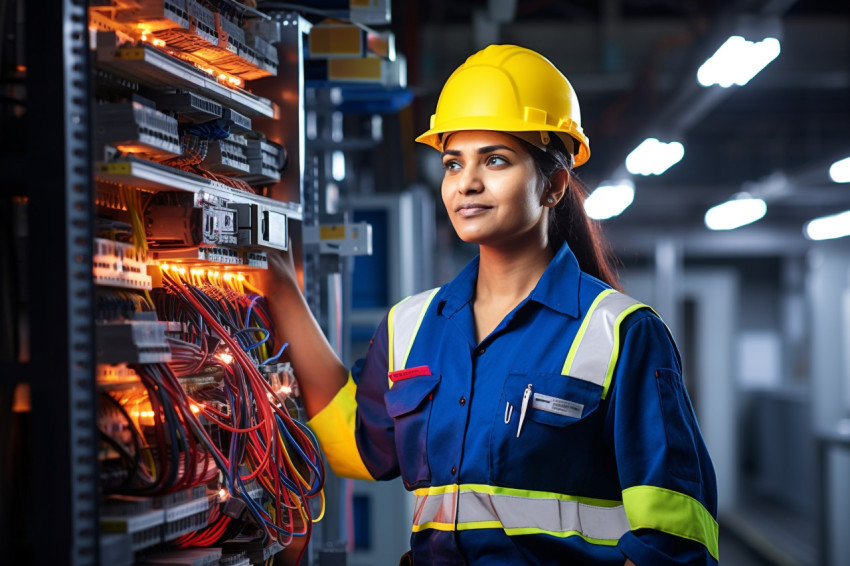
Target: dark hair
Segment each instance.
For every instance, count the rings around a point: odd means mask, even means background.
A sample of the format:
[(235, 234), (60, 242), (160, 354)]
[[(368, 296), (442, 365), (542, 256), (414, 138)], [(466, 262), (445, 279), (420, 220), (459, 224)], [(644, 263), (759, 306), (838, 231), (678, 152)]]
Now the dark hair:
[(546, 152), (520, 139), (533, 157), (539, 177), (545, 185), (559, 170), (566, 169), (569, 174), (569, 184), (563, 198), (549, 210), (548, 227), (549, 245), (555, 253), (564, 244), (568, 245), (577, 258), (580, 268), (585, 272), (603, 281), (615, 289), (622, 291), (616, 267), (619, 262), (610, 244), (603, 235), (599, 224), (588, 217), (584, 208), (584, 201), (587, 195), (587, 190), (583, 183), (578, 179), (572, 169), (573, 157), (566, 149), (560, 137), (552, 135)]

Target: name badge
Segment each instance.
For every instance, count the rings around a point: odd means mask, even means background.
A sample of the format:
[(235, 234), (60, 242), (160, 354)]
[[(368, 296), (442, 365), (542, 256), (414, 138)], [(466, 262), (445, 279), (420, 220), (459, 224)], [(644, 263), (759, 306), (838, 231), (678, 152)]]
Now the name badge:
[(394, 382), (421, 376), (431, 375), (431, 372), (428, 366), (417, 366), (415, 367), (388, 372), (388, 376), (391, 381)]
[(583, 412), (584, 405), (579, 403), (534, 392), (532, 406), (536, 410), (540, 410), (573, 418), (580, 418)]

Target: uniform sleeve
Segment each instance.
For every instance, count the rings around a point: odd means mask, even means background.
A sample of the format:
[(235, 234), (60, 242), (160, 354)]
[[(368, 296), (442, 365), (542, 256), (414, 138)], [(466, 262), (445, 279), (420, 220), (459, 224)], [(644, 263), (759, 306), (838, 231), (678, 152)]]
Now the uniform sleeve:
[(606, 437), (613, 445), (622, 492), (623, 502), (630, 529), (619, 541), (619, 549), (638, 566), (695, 565), (715, 565), (718, 559), (717, 493), (714, 471), (682, 379), (678, 353), (664, 323), (650, 311), (642, 311), (631, 316), (623, 330), (623, 344), (615, 373), (606, 425)]
[(329, 464), (337, 475), (356, 479), (377, 480), (391, 479), (400, 475), (395, 450), (393, 421), (386, 411), (383, 397), (388, 388), (388, 348), (387, 321), (385, 317), (375, 332), (365, 359), (358, 360), (351, 369), (348, 381), (329, 404), (318, 413), (307, 423), (316, 435)]

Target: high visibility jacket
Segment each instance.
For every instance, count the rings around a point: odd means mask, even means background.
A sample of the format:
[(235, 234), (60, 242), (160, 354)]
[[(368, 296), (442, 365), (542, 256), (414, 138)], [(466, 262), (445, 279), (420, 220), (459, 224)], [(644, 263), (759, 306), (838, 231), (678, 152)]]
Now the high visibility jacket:
[(622, 565), (627, 557), (640, 566), (675, 564), (716, 564), (718, 553), (715, 475), (684, 387), (678, 353), (666, 327), (652, 310), (580, 271), (572, 252), (563, 245), (533, 290), (484, 340), (477, 344), (472, 306), (479, 263), (474, 259), (452, 282), (440, 288), (411, 297), (395, 306), (378, 328), (366, 358), (353, 366), (348, 384), (310, 422), (334, 471), (346, 477), (382, 480), (400, 476), (416, 497), (411, 540), (414, 564), (601, 564)]

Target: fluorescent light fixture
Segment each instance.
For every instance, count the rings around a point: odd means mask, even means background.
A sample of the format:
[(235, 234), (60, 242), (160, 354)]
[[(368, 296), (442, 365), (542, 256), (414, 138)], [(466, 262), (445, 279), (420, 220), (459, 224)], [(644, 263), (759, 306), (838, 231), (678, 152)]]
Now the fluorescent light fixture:
[(697, 73), (697, 79), (700, 84), (705, 87), (717, 84), (726, 89), (733, 84), (743, 86), (768, 64), (779, 55), (781, 49), (779, 39), (768, 37), (759, 42), (748, 41), (741, 36), (736, 35), (730, 37), (699, 69)]
[(611, 218), (619, 215), (633, 202), (634, 196), (634, 184), (628, 180), (615, 183), (608, 183), (600, 185), (592, 194), (587, 197), (584, 203), (585, 210), (589, 217), (595, 220), (602, 220)]
[(332, 176), (335, 181), (344, 181), (346, 172), (345, 156), (342, 151), (337, 150), (332, 152)]
[(806, 237), (812, 240), (823, 240), (832, 239), (850, 236), (850, 210), (834, 215), (817, 218), (807, 223), (804, 228), (804, 233)]
[(678, 142), (664, 143), (655, 138), (647, 138), (626, 157), (626, 168), (631, 174), (650, 175), (659, 175), (681, 160), (684, 154), (684, 146)]
[(765, 215), (767, 208), (765, 201), (758, 198), (752, 198), (747, 195), (743, 195), (711, 208), (707, 211), (704, 218), (705, 225), (712, 230), (732, 230), (754, 222), (760, 219)]
[(837, 161), (830, 166), (829, 171), (830, 178), (837, 183), (846, 183), (850, 182), (850, 157)]

